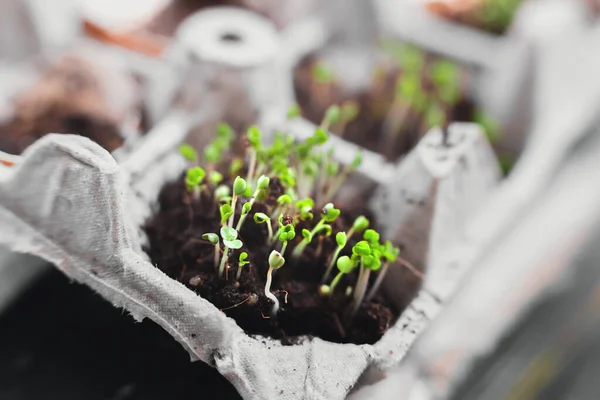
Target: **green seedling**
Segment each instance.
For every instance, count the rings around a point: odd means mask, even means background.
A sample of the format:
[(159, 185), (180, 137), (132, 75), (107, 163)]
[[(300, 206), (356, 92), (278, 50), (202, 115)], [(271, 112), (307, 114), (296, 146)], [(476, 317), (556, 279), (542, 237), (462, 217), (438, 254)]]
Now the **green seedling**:
[(346, 100), (342, 105), (340, 109), (340, 117), (338, 123), (336, 123), (336, 132), (342, 137), (344, 137), (347, 125), (352, 122), (358, 117), (359, 113), (359, 106), (357, 102), (352, 100)]
[(273, 239), (273, 232), (271, 224), (271, 219), (266, 214), (259, 212), (260, 213), (255, 213), (253, 218), (256, 223), (261, 224), (265, 223), (267, 227), (268, 233), (268, 242), (270, 243)]
[(229, 249), (240, 249), (243, 244), (238, 238), (238, 232), (234, 229), (227, 226), (223, 226), (220, 230), (221, 237), (223, 241), (225, 247), (223, 253), (223, 255), (219, 268), (218, 276), (222, 276), (225, 269), (226, 261), (227, 263)]
[(227, 225), (227, 221), (232, 217), (234, 213), (232, 208), (230, 204), (227, 203), (220, 206), (219, 211), (220, 211), (221, 223), (224, 227), (225, 226)]
[(239, 281), (241, 275), (242, 269), (245, 265), (249, 264), (249, 261), (247, 261), (248, 257), (248, 253), (246, 252), (241, 252), (239, 256), (238, 263), (238, 268), (236, 276), (236, 280)]
[(219, 257), (220, 253), (219, 238), (217, 234), (213, 233), (202, 234), (202, 239), (209, 241), (210, 243), (214, 245), (214, 264), (215, 268), (218, 268), (219, 264)]
[(277, 205), (271, 214), (271, 217), (275, 217), (279, 215), (284, 214), (286, 213), (288, 208), (292, 203), (292, 199), (290, 195), (286, 194), (279, 196), (277, 200)]
[(329, 287), (330, 289), (330, 293), (333, 293), (339, 282), (344, 274), (348, 274), (352, 272), (352, 271), (357, 265), (356, 261), (347, 256), (343, 256), (338, 259), (336, 264), (339, 272), (335, 277)]
[(268, 260), (269, 265), (269, 269), (267, 273), (267, 279), (265, 285), (265, 296), (271, 300), (274, 304), (272, 311), (272, 316), (276, 316), (279, 309), (279, 301), (270, 291), (271, 284), (272, 280), (272, 275), (273, 271), (278, 269), (282, 267), (285, 263), (285, 259), (280, 253), (274, 250), (270, 254)]
[[(256, 200), (261, 194), (267, 190), (269, 186), (270, 180), (267, 176), (263, 175), (257, 180), (257, 187), (252, 196), (249, 202), (245, 203), (244, 206), (248, 205), (246, 210), (242, 209), (242, 215), (241, 215), (236, 228), (239, 232), (249, 212), (254, 204)], [(249, 187), (248, 185), (246, 191)]]
[(232, 161), (229, 170), (230, 176), (238, 176), (241, 170), (244, 166), (244, 161), (238, 158), (237, 158), (233, 160)]
[(243, 195), (246, 191), (248, 186), (245, 180), (241, 177), (237, 176), (234, 181), (233, 186), (233, 195), (231, 205), (232, 214), (229, 218), (227, 225), (231, 228), (233, 227), (233, 223), (235, 215), (235, 211), (238, 198)]
[(322, 279), (322, 283), (326, 282), (329, 278), (330, 273), (337, 261), (339, 255), (345, 246), (347, 242), (347, 236), (345, 232), (338, 232), (336, 235), (336, 239), (337, 247), (333, 255), (326, 271)]
[(348, 233), (348, 240), (352, 237), (354, 233), (361, 233), (363, 232), (369, 227), (370, 223), (368, 219), (364, 216), (361, 215), (355, 219), (351, 228)]
[(282, 243), (282, 245), (280, 253), (283, 255), (285, 254), (285, 251), (288, 245), (288, 242), (294, 239), (296, 235), (295, 231), (295, 227), (292, 224), (282, 225), (278, 232), (278, 238)]
[(179, 150), (181, 155), (188, 161), (192, 163), (194, 163), (198, 162), (198, 156), (197, 152), (194, 147), (188, 144), (185, 143), (180, 146)]
[(214, 171), (214, 170), (209, 173), (209, 181), (211, 184), (216, 186), (217, 185), (223, 181), (223, 175), (217, 171)]
[(297, 245), (292, 254), (294, 259), (299, 259), (305, 248), (320, 231), (324, 231), (326, 235), (331, 235), (331, 226), (327, 224), (333, 222), (337, 219), (340, 214), (340, 210), (335, 208), (332, 203), (328, 203), (323, 207), (322, 212), (322, 218), (315, 226), (311, 232), (304, 228), (302, 231), (303, 240)]
[(223, 202), (225, 202), (229, 203), (231, 200), (231, 191), (229, 187), (225, 185), (220, 185), (215, 189), (214, 194), (214, 199), (216, 204)]
[(201, 190), (201, 185), (206, 175), (204, 169), (200, 167), (194, 167), (187, 170), (185, 181), (185, 184), (188, 192), (192, 193), (195, 199), (199, 198)]
[(333, 106), (328, 107), (326, 111), (322, 123), (321, 121), (320, 127), (325, 131), (329, 130), (331, 126), (339, 122), (341, 118), (341, 112), (340, 107), (336, 105), (331, 105)]

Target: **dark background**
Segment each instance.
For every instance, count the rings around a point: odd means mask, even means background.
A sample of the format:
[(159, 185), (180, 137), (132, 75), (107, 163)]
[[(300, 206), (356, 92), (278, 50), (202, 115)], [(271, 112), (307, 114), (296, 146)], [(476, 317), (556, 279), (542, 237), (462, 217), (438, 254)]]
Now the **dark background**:
[(36, 400), (40, 399), (81, 400), (186, 399), (218, 396), (220, 400), (241, 399), (234, 388), (214, 369), (201, 362), (191, 363), (188, 353), (160, 327), (147, 319), (139, 324), (123, 311), (116, 308), (86, 287), (71, 282), (58, 271), (52, 270), (40, 279), (0, 316), (0, 400)]

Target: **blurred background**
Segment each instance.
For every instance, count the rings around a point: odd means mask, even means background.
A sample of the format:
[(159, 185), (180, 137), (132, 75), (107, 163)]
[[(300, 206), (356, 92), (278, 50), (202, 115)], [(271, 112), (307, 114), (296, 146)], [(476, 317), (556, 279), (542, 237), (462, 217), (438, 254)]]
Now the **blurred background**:
[[(240, 133), (255, 122), (277, 131), (280, 117), (294, 104), (300, 105), (303, 120), (319, 125), (329, 105), (340, 104), (342, 119), (330, 129), (345, 149), (364, 148), (370, 161), (352, 179), (354, 188), (343, 194), (349, 203), (378, 209), (383, 186), (391, 196), (406, 189), (396, 179), (427, 133), (439, 128), (447, 148), (461, 147), (448, 138), (453, 123), (476, 123), (491, 151), (473, 150), (468, 159), (481, 174), (469, 174), (453, 165), (452, 189), (440, 188), (427, 215), (427, 245), (418, 244), (408, 249), (407, 258), (431, 277), (424, 285), (442, 304), (401, 364), (388, 369), (375, 381), (349, 395), (357, 399), (599, 399), (600, 384), (594, 377), (599, 358), (597, 335), (599, 259), (597, 247), (600, 153), (598, 126), (600, 51), (600, 1), (589, 0), (0, 0), (0, 167), (5, 171), (22, 161), (24, 151), (46, 133), (76, 133), (94, 140), (135, 173), (149, 167), (146, 150), (164, 146), (164, 154), (184, 141), (202, 150), (213, 136), (218, 123), (225, 121)], [(202, 362), (191, 363), (185, 350), (153, 322), (134, 323), (131, 317), (82, 285), (74, 284), (40, 258), (21, 255), (2, 247), (0, 251), (0, 399), (175, 399), (209, 395), (227, 399), (241, 398), (229, 382)], [(386, 232), (399, 242), (414, 244), (402, 228), (400, 211)], [(449, 220), (438, 217), (449, 203), (464, 206)], [(485, 201), (479, 186), (492, 187)], [(341, 151), (342, 162), (355, 153)], [(495, 179), (480, 178), (491, 169)]]

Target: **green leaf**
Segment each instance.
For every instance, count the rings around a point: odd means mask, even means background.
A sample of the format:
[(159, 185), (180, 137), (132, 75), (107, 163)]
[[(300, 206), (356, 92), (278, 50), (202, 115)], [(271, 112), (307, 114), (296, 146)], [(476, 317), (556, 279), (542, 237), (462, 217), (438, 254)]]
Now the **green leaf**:
[(339, 106), (335, 105), (331, 105), (326, 111), (325, 113), (324, 122), (329, 123), (327, 124), (331, 125), (335, 124), (340, 121), (341, 115), (341, 111)]
[(257, 183), (257, 188), (260, 190), (264, 190), (268, 188), (269, 186), (270, 180), (267, 176), (263, 175), (261, 175), (258, 180)]
[(372, 229), (367, 229), (364, 234), (363, 238), (371, 244), (377, 244), (379, 241), (380, 236), (379, 233)]
[(246, 252), (241, 252), (239, 256), (238, 263), (239, 267), (243, 267), (245, 265), (249, 264), (249, 261), (247, 261), (248, 257), (248, 253)]
[(186, 186), (189, 191), (193, 190), (193, 189), (201, 184), (204, 179), (206, 174), (203, 168), (199, 167), (195, 167), (187, 170), (185, 181)]
[(336, 209), (332, 203), (329, 203), (324, 206), (322, 211), (323, 215), (323, 219), (327, 222), (332, 222), (336, 220), (340, 214), (341, 213), (339, 209)]
[(369, 243), (366, 241), (359, 241), (352, 249), (352, 253), (358, 256), (362, 257), (367, 256), (371, 254), (371, 249)]
[(190, 145), (185, 143), (181, 145), (179, 149), (182, 156), (189, 161), (194, 162), (198, 161), (198, 156), (197, 151)]
[(342, 248), (346, 245), (347, 240), (347, 236), (345, 232), (338, 232), (336, 235), (336, 242), (339, 247)]
[(254, 218), (253, 216), (255, 222), (261, 224), (271, 220), (270, 219), (266, 214), (259, 212), (254, 214)]
[(230, 174), (234, 176), (238, 175), (239, 171), (241, 170), (244, 165), (244, 162), (240, 159), (234, 159), (231, 164), (230, 167)]
[(229, 187), (225, 185), (221, 185), (217, 187), (214, 192), (214, 196), (218, 199), (221, 199), (230, 196), (230, 194), (231, 192)]
[(239, 239), (235, 239), (235, 240), (228, 241), (230, 240), (225, 240), (223, 241), (225, 245), (226, 246), (232, 249), (240, 249), (243, 245), (243, 244)]
[(238, 233), (235, 229), (227, 226), (223, 226), (225, 227), (221, 227), (220, 231), (221, 237), (225, 240), (232, 241), (236, 239), (237, 239)]
[(348, 100), (342, 104), (341, 110), (340, 121), (344, 123), (348, 123), (354, 120), (358, 116), (359, 112), (359, 104), (355, 101)]
[(247, 188), (247, 184), (245, 180), (239, 176), (237, 176), (234, 181), (233, 187), (233, 191), (235, 196), (239, 196), (244, 194)]
[(306, 229), (302, 229), (301, 233), (302, 233), (303, 238), (309, 243), (310, 243), (312, 239), (310, 231)]
[(353, 224), (353, 228), (355, 232), (359, 233), (363, 231), (368, 228), (370, 222), (369, 221), (365, 216), (360, 216), (355, 219), (355, 220)]
[(202, 239), (206, 240), (215, 245), (219, 243), (219, 238), (217, 234), (213, 233), (207, 233), (202, 235)]
[(217, 125), (217, 136), (222, 139), (229, 142), (233, 140), (235, 136), (235, 133), (229, 124), (222, 122)]
[(249, 201), (245, 203), (244, 204), (242, 207), (242, 215), (245, 215), (249, 213), (252, 207), (252, 205)]
[(287, 204), (291, 204), (292, 202), (292, 200), (290, 196), (286, 194), (285, 194), (278, 197), (277, 202), (280, 205)]
[(233, 210), (230, 204), (222, 204), (219, 209), (221, 217), (221, 223), (225, 223), (233, 214)]
[(312, 72), (313, 79), (318, 83), (322, 83), (323, 84), (332, 82), (334, 78), (334, 73), (328, 65), (322, 61), (318, 61), (313, 65)]
[(204, 158), (206, 162), (211, 163), (215, 163), (219, 161), (221, 157), (222, 151), (222, 150), (214, 145), (210, 145), (206, 146), (204, 150)]
[(337, 259), (337, 267), (340, 272), (347, 274), (351, 272), (354, 268), (355, 267), (355, 263), (347, 256), (343, 256)]
[(247, 134), (248, 140), (252, 146), (256, 149), (260, 148), (261, 144), (261, 133), (260, 129), (256, 126), (255, 125), (248, 128)]
[(311, 136), (312, 142), (316, 145), (320, 145), (326, 143), (328, 140), (328, 133), (323, 129), (319, 127), (315, 131), (312, 137)]
[(354, 159), (350, 165), (351, 168), (354, 169), (358, 168), (362, 163), (362, 151), (360, 150), (358, 150), (356, 154)]
[(223, 181), (223, 175), (217, 171), (211, 171), (209, 175), (209, 180), (211, 184), (216, 185)]

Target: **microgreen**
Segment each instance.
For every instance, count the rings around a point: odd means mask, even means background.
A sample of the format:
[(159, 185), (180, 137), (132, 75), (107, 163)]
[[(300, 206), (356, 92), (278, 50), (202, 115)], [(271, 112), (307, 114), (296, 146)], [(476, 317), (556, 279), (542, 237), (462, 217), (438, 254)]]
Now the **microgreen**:
[[(333, 125), (340, 121), (341, 117), (341, 112), (340, 107), (336, 105), (331, 105), (326, 111), (322, 122), (320, 128), (324, 131), (329, 129)], [(323, 143), (318, 143), (321, 144)]]
[(187, 170), (185, 181), (186, 187), (189, 193), (193, 193), (195, 197), (198, 197), (200, 193), (200, 187), (206, 175), (206, 173), (203, 168), (199, 167), (194, 167)]
[(272, 275), (273, 271), (278, 269), (282, 267), (285, 263), (285, 259), (280, 253), (273, 249), (268, 258), (269, 268), (267, 274), (267, 279), (265, 285), (265, 296), (271, 300), (274, 304), (272, 311), (272, 315), (275, 316), (279, 309), (279, 301), (270, 291), (271, 284), (272, 280)]
[(214, 245), (214, 264), (215, 268), (217, 268), (219, 264), (219, 254), (220, 250), (219, 241), (219, 237), (217, 234), (213, 233), (207, 233), (202, 235), (202, 239), (209, 241), (210, 243)]
[(198, 155), (196, 151), (191, 145), (185, 143), (180, 146), (179, 150), (181, 155), (187, 160), (191, 162), (197, 162), (198, 160)]
[(286, 224), (288, 225), (284, 225), (279, 229), (278, 234), (278, 239), (282, 242), (281, 253), (282, 254), (284, 254), (288, 244), (288, 242), (294, 239), (296, 235), (295, 228), (292, 224)]
[(214, 170), (209, 173), (209, 182), (214, 185), (218, 185), (223, 179), (223, 175), (217, 171), (214, 171)]
[(322, 284), (328, 280), (330, 274), (333, 267), (336, 263), (339, 255), (345, 246), (347, 242), (347, 236), (345, 232), (338, 232), (335, 237), (336, 239), (337, 247), (331, 258), (330, 262), (326, 271), (322, 279)]
[(245, 203), (244, 206), (248, 205), (246, 211), (242, 210), (242, 215), (241, 215), (236, 228), (239, 232), (245, 220), (247, 215), (258, 197), (264, 192), (268, 190), (270, 180), (266, 175), (261, 175), (257, 182), (257, 187), (253, 194), (249, 185), (246, 186), (245, 191), (245, 196), (249, 196), (248, 192), (250, 189), (250, 195), (252, 196), (249, 202)]
[(324, 231), (326, 236), (330, 235), (332, 231), (331, 226), (327, 224), (335, 221), (340, 214), (340, 210), (335, 208), (332, 203), (327, 203), (322, 210), (322, 218), (311, 231), (304, 229), (302, 231), (303, 240), (297, 245), (292, 254), (294, 259), (299, 259), (306, 246), (310, 243), (317, 233)]
[(228, 256), (229, 249), (240, 249), (243, 245), (242, 241), (238, 239), (238, 232), (234, 229), (227, 226), (223, 226), (220, 230), (220, 234), (223, 241), (225, 247), (219, 268), (218, 276), (222, 276), (224, 271)]
[(296, 103), (290, 107), (287, 113), (287, 117), (288, 119), (292, 119), (300, 116), (301, 114), (301, 110), (300, 106)]
[(232, 208), (230, 204), (222, 204), (219, 209), (221, 218), (221, 224), (226, 224), (228, 220), (232, 217), (234, 213)]
[(271, 224), (271, 219), (266, 214), (260, 212), (256, 213), (255, 213), (253, 218), (256, 223), (261, 224), (265, 223), (267, 227), (268, 233), (268, 242), (271, 242), (273, 238), (273, 232)]
[(245, 265), (249, 264), (249, 261), (247, 261), (248, 257), (248, 253), (246, 252), (241, 252), (238, 259), (238, 270), (236, 276), (236, 280), (239, 281), (241, 275), (242, 269)]
[(347, 256), (343, 256), (338, 259), (336, 264), (339, 272), (333, 280), (330, 286), (330, 291), (332, 294), (335, 288), (338, 284), (343, 275), (351, 273), (354, 268), (356, 268), (357, 264), (354, 260)]

